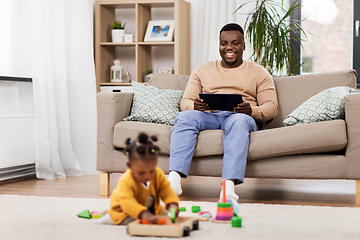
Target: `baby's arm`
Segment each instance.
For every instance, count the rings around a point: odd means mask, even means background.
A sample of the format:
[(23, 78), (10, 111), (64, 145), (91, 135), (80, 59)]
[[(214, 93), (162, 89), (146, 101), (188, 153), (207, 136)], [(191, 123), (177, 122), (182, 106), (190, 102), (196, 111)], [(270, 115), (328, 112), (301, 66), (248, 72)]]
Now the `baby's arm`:
[(157, 217), (149, 211), (147, 210), (142, 211), (139, 215), (139, 219), (144, 219), (148, 221), (150, 223), (151, 223), (155, 224), (157, 220)]
[(170, 213), (171, 211), (171, 209), (174, 208), (175, 210), (176, 215), (175, 217), (179, 216), (179, 205), (178, 207), (177, 203), (170, 203), (167, 205), (167, 209)]
[(176, 218), (179, 214), (179, 210), (178, 205), (177, 203), (169, 203), (167, 206), (167, 210), (170, 212), (173, 207), (176, 211)]

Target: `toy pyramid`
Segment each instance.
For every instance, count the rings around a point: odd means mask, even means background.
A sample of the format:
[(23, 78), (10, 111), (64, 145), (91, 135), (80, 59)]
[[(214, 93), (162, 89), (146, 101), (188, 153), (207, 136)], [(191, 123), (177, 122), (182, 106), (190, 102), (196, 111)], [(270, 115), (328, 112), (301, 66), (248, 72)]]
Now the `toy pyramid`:
[(216, 215), (215, 220), (220, 222), (222, 221), (226, 221), (226, 222), (230, 221), (234, 214), (233, 213), (232, 203), (229, 199), (228, 202), (226, 198), (225, 185), (225, 179), (223, 179), (222, 182), (222, 189), (223, 197), (221, 202), (220, 200), (217, 204), (217, 211)]

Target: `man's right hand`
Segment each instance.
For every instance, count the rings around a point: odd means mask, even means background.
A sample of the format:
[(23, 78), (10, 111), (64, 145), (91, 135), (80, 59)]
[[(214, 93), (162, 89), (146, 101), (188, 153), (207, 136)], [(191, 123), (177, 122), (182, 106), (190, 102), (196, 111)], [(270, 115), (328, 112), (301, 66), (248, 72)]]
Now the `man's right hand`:
[(205, 111), (208, 109), (208, 104), (204, 102), (203, 103), (203, 99), (197, 98), (195, 98), (194, 103), (194, 110)]

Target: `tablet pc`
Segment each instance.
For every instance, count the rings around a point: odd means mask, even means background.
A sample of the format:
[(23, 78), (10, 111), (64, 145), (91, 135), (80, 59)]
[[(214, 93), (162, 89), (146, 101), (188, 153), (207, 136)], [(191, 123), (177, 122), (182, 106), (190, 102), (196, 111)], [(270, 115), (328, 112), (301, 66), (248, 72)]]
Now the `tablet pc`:
[(231, 94), (211, 93), (199, 93), (199, 97), (204, 100), (204, 102), (208, 104), (209, 110), (217, 110), (230, 111), (234, 111), (234, 107), (238, 104), (243, 102), (241, 94)]

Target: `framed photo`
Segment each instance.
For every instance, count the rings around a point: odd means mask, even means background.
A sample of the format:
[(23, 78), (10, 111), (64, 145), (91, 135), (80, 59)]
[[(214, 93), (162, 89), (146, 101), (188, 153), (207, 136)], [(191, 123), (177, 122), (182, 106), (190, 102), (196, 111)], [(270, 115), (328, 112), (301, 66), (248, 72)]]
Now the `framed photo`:
[(149, 21), (146, 32), (144, 40), (144, 42), (151, 41), (171, 41), (173, 40), (174, 28), (175, 23), (174, 20), (160, 20), (158, 21)]
[(173, 67), (159, 67), (158, 69), (158, 73), (167, 74), (173, 74)]

